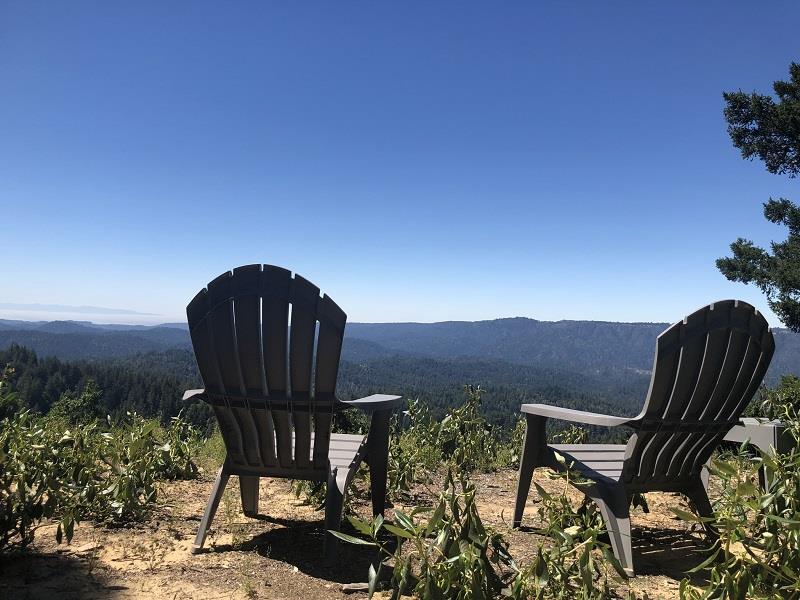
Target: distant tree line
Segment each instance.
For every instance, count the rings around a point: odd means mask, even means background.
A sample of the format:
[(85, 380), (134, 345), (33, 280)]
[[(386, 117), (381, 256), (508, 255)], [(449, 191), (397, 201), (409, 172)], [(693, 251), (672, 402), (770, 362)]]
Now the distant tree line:
[[(599, 378), (496, 361), (456, 360), (449, 361), (415, 357), (395, 357), (354, 362), (341, 361), (338, 394), (344, 400), (381, 392), (401, 394), (409, 399), (418, 398), (430, 407), (433, 414), (439, 418), (450, 408), (464, 402), (464, 384), (481, 385), (485, 393), (481, 411), (492, 425), (511, 430), (519, 417), (519, 405), (525, 402), (545, 402), (573, 408), (618, 414), (633, 414), (641, 404), (646, 387), (647, 377), (616, 377), (610, 372)], [(4, 366), (11, 372), (6, 378), (16, 404), (0, 409), (7, 413), (26, 408), (45, 414), (55, 407), (61, 411), (84, 405), (88, 398), (101, 414), (118, 415), (131, 410), (148, 417), (156, 416), (165, 423), (181, 411), (187, 420), (209, 432), (214, 423), (212, 411), (201, 402), (185, 405), (180, 401), (184, 390), (203, 386), (192, 353), (186, 350), (174, 350), (99, 361), (64, 361), (54, 358), (39, 358), (33, 351), (18, 345), (13, 346), (0, 352), (0, 369)]]

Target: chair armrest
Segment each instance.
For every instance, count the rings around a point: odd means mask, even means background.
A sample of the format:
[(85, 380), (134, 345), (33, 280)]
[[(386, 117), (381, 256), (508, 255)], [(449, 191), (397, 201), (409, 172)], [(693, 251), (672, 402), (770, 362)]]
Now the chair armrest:
[(359, 408), (365, 412), (369, 413), (377, 411), (390, 410), (403, 404), (403, 397), (395, 395), (375, 394), (370, 396), (359, 399), (348, 401), (339, 400), (340, 405)]
[(183, 395), (182, 401), (188, 401), (198, 399), (202, 399), (205, 395), (205, 389), (192, 389), (190, 390), (186, 390)]
[(523, 404), (521, 407), (521, 412), (528, 414), (574, 422), (603, 426), (618, 426), (636, 422), (637, 418), (622, 417), (612, 416), (565, 408), (541, 404)]

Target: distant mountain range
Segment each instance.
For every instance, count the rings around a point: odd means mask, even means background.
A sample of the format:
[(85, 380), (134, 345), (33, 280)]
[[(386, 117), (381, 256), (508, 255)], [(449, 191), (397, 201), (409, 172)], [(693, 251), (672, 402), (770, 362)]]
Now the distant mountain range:
[[(589, 321), (541, 321), (525, 318), (509, 318), (488, 321), (424, 323), (351, 323), (347, 325), (343, 359), (354, 363), (397, 356), (435, 359), (439, 361), (470, 360), (507, 363), (585, 375), (646, 376), (651, 368), (656, 338), (668, 325), (663, 323), (624, 323)], [(14, 343), (33, 349), (39, 356), (54, 356), (63, 360), (120, 358), (137, 354), (191, 348), (187, 327), (179, 322), (154, 326), (100, 325), (84, 321), (64, 321), (36, 322), (0, 320), (0, 350)], [(800, 336), (784, 329), (775, 329), (777, 350), (767, 378), (773, 383), (783, 374), (800, 373)]]

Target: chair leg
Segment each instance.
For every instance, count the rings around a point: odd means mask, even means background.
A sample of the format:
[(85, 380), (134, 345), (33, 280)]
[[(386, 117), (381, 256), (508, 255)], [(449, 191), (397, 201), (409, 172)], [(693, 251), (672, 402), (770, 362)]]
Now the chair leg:
[(215, 514), (226, 485), (229, 479), (229, 475), (225, 471), (224, 466), (218, 473), (196, 537), (192, 550), (193, 554), (199, 553), (202, 550), (209, 526), (213, 520)]
[(635, 575), (633, 563), (629, 506), (630, 499), (622, 487), (605, 488), (596, 495), (592, 493), (592, 498), (599, 507), (608, 532), (613, 552), (627, 575), (632, 577)]
[(341, 524), (345, 494), (345, 490), (341, 489), (338, 484), (336, 476), (336, 471), (328, 479), (326, 495), (325, 512), (325, 534), (324, 551), (326, 564), (330, 565), (334, 563), (338, 555), (339, 547), (339, 540), (329, 532), (332, 530), (339, 531)]
[(518, 482), (512, 526), (516, 528), (520, 527), (525, 505), (530, 489), (533, 474), (535, 467), (540, 465), (540, 454), (546, 443), (545, 430), (546, 419), (526, 414), (526, 430), (521, 454), (518, 478)]
[(700, 477), (701, 483), (705, 490), (708, 489), (710, 474), (709, 468), (710, 460), (701, 468)]
[[(712, 506), (708, 497), (706, 488), (701, 482), (692, 488), (687, 489), (684, 493), (691, 503), (694, 509), (700, 517), (711, 518), (715, 517)], [(719, 534), (713, 523), (703, 523), (707, 535), (712, 545), (718, 538)]]
[(249, 517), (253, 517), (257, 516), (258, 512), (259, 486), (259, 476), (239, 476), (241, 501), (244, 514)]
[(386, 493), (388, 465), (389, 421), (390, 411), (380, 411), (373, 415), (367, 441), (367, 462), (369, 466), (371, 495), (373, 511), (373, 516), (383, 515), (386, 502)]

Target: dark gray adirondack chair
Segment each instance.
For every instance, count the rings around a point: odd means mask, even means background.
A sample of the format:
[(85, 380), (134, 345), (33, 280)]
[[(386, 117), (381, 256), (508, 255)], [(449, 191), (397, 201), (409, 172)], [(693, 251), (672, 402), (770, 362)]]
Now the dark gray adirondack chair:
[[(735, 424), (757, 390), (769, 366), (775, 347), (772, 334), (766, 321), (756, 309), (743, 301), (725, 300), (700, 309), (667, 329), (658, 337), (650, 388), (641, 413), (634, 418), (616, 417), (538, 404), (524, 404), (521, 408), (527, 423), (513, 522), (515, 528), (520, 525), (534, 467), (543, 466), (561, 470), (570, 465), (591, 482), (579, 488), (596, 502), (605, 521), (614, 553), (628, 574), (633, 575), (629, 508), (632, 494), (653, 491), (680, 492), (688, 498), (702, 517), (713, 515), (703, 480), (704, 467), (716, 447)], [(626, 445), (605, 444), (547, 445), (544, 428), (548, 418), (605, 426), (629, 426), (634, 432)], [(566, 459), (564, 463), (557, 460), (556, 452)]]
[[(401, 402), (400, 396), (376, 395), (353, 401), (338, 401), (335, 392), (346, 314), (326, 295), (320, 298), (320, 289), (298, 275), (274, 266), (257, 264), (239, 267), (214, 279), (188, 304), (187, 315), (194, 351), (205, 389), (187, 391), (183, 399), (200, 398), (213, 407), (228, 453), (217, 477), (192, 550), (200, 552), (229, 476), (238, 475), (243, 509), (248, 516), (257, 515), (260, 476), (287, 478), (327, 483), (325, 529), (339, 529), (345, 492), (361, 461), (369, 464), (373, 512), (383, 514), (387, 473), (389, 419), (391, 410)], [(356, 406), (372, 414), (368, 436), (331, 433), (332, 414), (337, 410)], [(337, 545), (334, 536), (326, 535), (325, 549), (328, 560), (334, 557)]]

